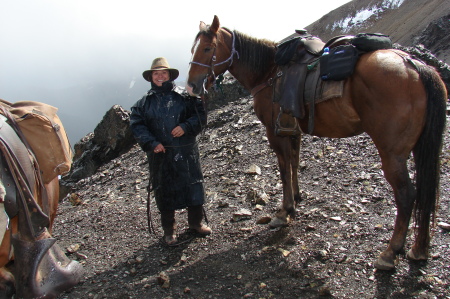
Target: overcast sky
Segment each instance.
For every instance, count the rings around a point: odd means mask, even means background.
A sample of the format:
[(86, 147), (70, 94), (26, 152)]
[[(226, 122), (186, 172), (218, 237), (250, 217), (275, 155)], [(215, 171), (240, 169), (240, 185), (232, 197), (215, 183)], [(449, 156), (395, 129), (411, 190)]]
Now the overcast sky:
[[(180, 81), (185, 79), (190, 57), (190, 50), (200, 22), (211, 23), (214, 15), (218, 16), (222, 26), (237, 30), (252, 36), (277, 41), (293, 33), (295, 29), (303, 28), (330, 11), (350, 1), (348, 0), (298, 1), (287, 0), (267, 1), (226, 0), (221, 1), (195, 0), (170, 1), (130, 0), (0, 0), (0, 98), (13, 102), (21, 100), (34, 100), (46, 102), (39, 93), (40, 89), (50, 90), (70, 87), (121, 76), (130, 79), (142, 80), (141, 73), (150, 67), (153, 58), (164, 55), (172, 66), (180, 70)], [(59, 103), (50, 103), (62, 110), (65, 106), (65, 98)]]

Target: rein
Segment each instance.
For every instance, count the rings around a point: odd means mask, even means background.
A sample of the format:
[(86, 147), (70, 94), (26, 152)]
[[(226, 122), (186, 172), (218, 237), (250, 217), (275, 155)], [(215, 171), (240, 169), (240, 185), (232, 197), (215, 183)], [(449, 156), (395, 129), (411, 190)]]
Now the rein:
[[(229, 67), (233, 64), (233, 61), (234, 55), (237, 55), (237, 59), (239, 59), (239, 52), (236, 50), (235, 45), (235, 35), (234, 31), (227, 30), (231, 33), (232, 37), (232, 47), (230, 56), (225, 60), (221, 62), (215, 63), (217, 59), (216, 55), (215, 54), (217, 46), (214, 49), (213, 55), (211, 60), (211, 64), (209, 65), (194, 61), (190, 61), (190, 64), (193, 64), (209, 68), (210, 69), (210, 73), (214, 79), (212, 83), (215, 83), (216, 79), (216, 76), (214, 71), (214, 67), (224, 64), (228, 62), (229, 62), (228, 68)], [(205, 84), (208, 76), (206, 76), (204, 82), (204, 86)]]

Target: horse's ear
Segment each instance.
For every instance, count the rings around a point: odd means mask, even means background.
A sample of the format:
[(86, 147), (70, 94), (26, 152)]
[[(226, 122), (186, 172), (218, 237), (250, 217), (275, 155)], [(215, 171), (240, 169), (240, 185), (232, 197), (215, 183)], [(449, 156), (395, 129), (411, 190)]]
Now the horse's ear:
[(202, 31), (206, 31), (207, 27), (206, 23), (205, 23), (202, 21), (200, 21), (199, 30)]
[(218, 18), (215, 14), (212, 24), (210, 26), (210, 31), (213, 33), (217, 33), (218, 30), (220, 26), (220, 23)]

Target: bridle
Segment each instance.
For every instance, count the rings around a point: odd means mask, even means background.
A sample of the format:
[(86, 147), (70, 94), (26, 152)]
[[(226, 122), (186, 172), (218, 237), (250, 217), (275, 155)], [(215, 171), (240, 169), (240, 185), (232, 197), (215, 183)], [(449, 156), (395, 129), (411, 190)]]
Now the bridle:
[(229, 68), (233, 63), (233, 59), (236, 54), (238, 60), (239, 58), (239, 52), (236, 50), (235, 45), (235, 35), (234, 31), (229, 30), (225, 28), (224, 29), (230, 32), (232, 36), (232, 47), (230, 56), (225, 60), (221, 62), (215, 63), (217, 59), (216, 54), (215, 56), (217, 46), (214, 47), (213, 55), (211, 59), (211, 64), (209, 65), (194, 61), (191, 61), (190, 64), (194, 64), (205, 67), (209, 68), (209, 72), (205, 77), (204, 81), (203, 82), (203, 88), (206, 93), (207, 91), (205, 85), (209, 76), (212, 76), (213, 80), (212, 83), (214, 84), (216, 80), (216, 76), (214, 71), (214, 67), (224, 64), (228, 62), (229, 62)]

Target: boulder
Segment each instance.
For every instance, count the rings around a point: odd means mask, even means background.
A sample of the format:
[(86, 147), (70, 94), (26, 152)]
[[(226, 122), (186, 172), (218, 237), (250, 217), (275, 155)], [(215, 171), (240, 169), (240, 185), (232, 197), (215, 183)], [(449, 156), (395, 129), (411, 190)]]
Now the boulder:
[(130, 112), (124, 109), (119, 105), (114, 105), (104, 116), (100, 123), (98, 124), (93, 133), (90, 133), (74, 145), (74, 156), (71, 171), (62, 177), (60, 181), (61, 191), (60, 195), (63, 197), (69, 193), (73, 184), (96, 173), (98, 168), (123, 154), (131, 149), (136, 142), (129, 127), (130, 119)]

